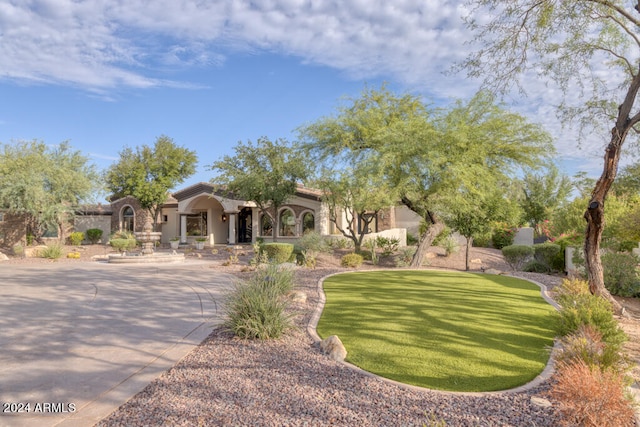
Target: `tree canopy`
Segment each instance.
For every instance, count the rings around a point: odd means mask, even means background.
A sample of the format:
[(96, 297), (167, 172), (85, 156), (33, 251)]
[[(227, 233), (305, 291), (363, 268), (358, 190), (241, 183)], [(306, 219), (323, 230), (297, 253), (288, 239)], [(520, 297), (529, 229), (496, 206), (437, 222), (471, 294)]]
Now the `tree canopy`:
[(553, 165), (549, 165), (542, 173), (526, 173), (522, 181), (523, 197), (521, 203), (524, 216), (524, 220), (534, 227), (537, 232), (540, 232), (540, 225), (544, 220), (548, 220), (554, 211), (567, 201), (568, 197), (573, 189), (573, 185), (569, 177), (560, 173), (557, 167)]
[(235, 198), (252, 201), (265, 213), (271, 217), (274, 228), (273, 239), (277, 240), (279, 225), (278, 210), (290, 198), (295, 195), (298, 185), (304, 182), (310, 174), (310, 164), (300, 151), (294, 148), (294, 145), (283, 139), (272, 141), (265, 137), (261, 137), (255, 144), (250, 141), (244, 143), (240, 141), (234, 149), (235, 155), (231, 156), (226, 155), (221, 159), (213, 163), (211, 169), (220, 174), (211, 181), (216, 183), (218, 188)]
[(375, 164), (389, 186), (396, 189), (400, 201), (431, 225), (422, 236), (412, 266), (420, 265), (427, 248), (444, 227), (444, 223), (440, 218), (455, 195), (462, 192), (471, 195), (481, 194), (485, 188), (484, 183), (494, 184), (524, 167), (535, 167), (537, 162), (554, 151), (549, 135), (538, 126), (527, 122), (522, 116), (509, 112), (494, 103), (494, 99), (488, 92), (482, 92), (466, 103), (460, 101), (447, 109), (428, 108), (418, 97), (409, 94), (395, 95), (384, 87), (379, 90), (365, 89), (360, 98), (339, 109), (335, 117), (324, 118), (299, 130), (306, 147), (320, 159), (354, 165), (361, 163)]
[(603, 172), (596, 182), (585, 210), (586, 226), (584, 251), (591, 292), (607, 297), (619, 312), (622, 308), (610, 295), (604, 286), (602, 266), (600, 258), (600, 246), (604, 225), (604, 208), (607, 195), (616, 177), (622, 147), (629, 134), (637, 143), (637, 136), (632, 132), (640, 120), (640, 104), (636, 101), (640, 88), (640, 8), (637, 3), (614, 0), (580, 0), (568, 1), (546, 0), (516, 0), (506, 3), (500, 0), (471, 0), (468, 25), (475, 32), (478, 49), (460, 65), (470, 76), (483, 78), (484, 86), (502, 94), (515, 86), (521, 89), (520, 80), (536, 73), (555, 82), (564, 92), (566, 102), (559, 106), (564, 117), (577, 120), (584, 130), (595, 124), (605, 124), (611, 127), (610, 137), (605, 150)]
[(26, 215), (28, 222), (28, 231), (38, 240), (47, 229), (57, 229), (59, 238), (64, 238), (65, 223), (72, 218), (80, 204), (88, 202), (99, 188), (98, 175), (95, 168), (81, 152), (73, 150), (67, 141), (53, 147), (40, 141), (32, 141), (21, 141), (11, 144), (0, 144), (0, 207), (12, 213)]
[(160, 206), (167, 200), (169, 190), (180, 184), (196, 171), (197, 157), (195, 152), (186, 148), (176, 145), (172, 139), (163, 135), (156, 139), (153, 147), (142, 145), (134, 150), (128, 147), (123, 149), (119, 154), (119, 160), (108, 168), (105, 174), (105, 179), (107, 187), (112, 194), (110, 198), (114, 200), (127, 196), (133, 196), (139, 201), (141, 206), (149, 212), (155, 223), (157, 224)]

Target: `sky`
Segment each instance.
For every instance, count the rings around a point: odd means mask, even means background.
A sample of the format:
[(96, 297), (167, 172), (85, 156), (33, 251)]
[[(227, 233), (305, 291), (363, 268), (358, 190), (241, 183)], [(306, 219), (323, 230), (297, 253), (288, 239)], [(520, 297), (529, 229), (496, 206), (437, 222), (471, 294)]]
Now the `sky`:
[[(473, 39), (460, 18), (467, 13), (462, 1), (434, 0), (324, 0), (3, 0), (0, 4), (0, 143), (37, 139), (53, 145), (67, 140), (102, 171), (117, 160), (122, 148), (152, 145), (160, 135), (170, 136), (176, 144), (196, 151), (199, 158), (198, 172), (177, 188), (212, 179), (215, 174), (207, 167), (225, 155), (232, 155), (235, 144), (263, 137), (296, 140), (296, 128), (333, 114), (346, 97), (357, 97), (366, 86), (378, 89), (383, 82), (394, 92), (415, 94), (444, 107), (456, 99), (469, 100), (480, 85), (462, 74), (446, 73), (473, 48), (467, 42)], [(605, 138), (597, 137), (578, 145), (574, 132), (562, 130), (553, 108), (559, 101), (559, 93), (536, 80), (530, 97), (512, 96), (505, 100), (508, 107), (543, 125), (554, 137), (560, 169), (570, 176), (581, 170), (596, 178), (601, 172)]]

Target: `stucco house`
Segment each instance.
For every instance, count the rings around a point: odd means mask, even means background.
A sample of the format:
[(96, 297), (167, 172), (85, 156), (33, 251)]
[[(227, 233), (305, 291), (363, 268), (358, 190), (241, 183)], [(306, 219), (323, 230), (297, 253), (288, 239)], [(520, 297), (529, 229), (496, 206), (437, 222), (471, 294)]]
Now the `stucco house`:
[[(159, 229), (162, 233), (161, 243), (166, 243), (177, 237), (181, 243), (192, 243), (195, 239), (204, 238), (208, 246), (227, 244), (250, 244), (261, 238), (268, 242), (276, 236), (278, 241), (295, 241), (308, 230), (314, 230), (324, 236), (340, 234), (330, 220), (328, 208), (322, 201), (320, 191), (299, 186), (294, 196), (275, 213), (279, 219), (279, 227), (275, 231), (269, 215), (259, 209), (254, 202), (230, 198), (215, 189), (212, 184), (201, 182), (179, 190), (171, 194), (161, 208)], [(109, 204), (84, 207), (74, 219), (74, 231), (85, 231), (91, 228), (103, 229), (103, 242), (107, 241), (110, 234), (118, 230), (141, 231), (149, 215), (134, 197), (128, 196), (113, 201)], [(404, 242), (407, 230), (416, 233), (419, 221), (416, 215), (404, 207), (397, 207), (378, 212), (367, 233), (382, 233), (400, 238)], [(5, 247), (24, 240), (24, 233), (15, 232), (18, 219), (0, 213), (0, 239), (4, 236), (6, 241), (0, 241)], [(338, 219), (341, 226), (346, 223), (346, 218)], [(13, 230), (9, 237), (5, 229)], [(359, 224), (352, 224), (356, 229), (360, 229)]]

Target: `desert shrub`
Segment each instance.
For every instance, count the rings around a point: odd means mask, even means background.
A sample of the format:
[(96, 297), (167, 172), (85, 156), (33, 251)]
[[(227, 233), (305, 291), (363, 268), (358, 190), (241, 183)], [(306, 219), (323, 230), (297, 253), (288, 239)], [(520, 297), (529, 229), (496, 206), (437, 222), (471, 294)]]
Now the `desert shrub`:
[(58, 259), (62, 257), (64, 251), (63, 246), (57, 243), (53, 243), (48, 245), (44, 248), (38, 251), (38, 256), (42, 258), (53, 259)]
[(371, 261), (374, 265), (378, 265), (377, 244), (376, 239), (368, 239), (363, 243), (363, 247), (367, 250), (365, 251), (361, 251), (360, 254), (364, 259)]
[(627, 339), (626, 335), (614, 318), (611, 304), (603, 298), (590, 294), (586, 282), (578, 280), (564, 280), (556, 296), (556, 300), (562, 306), (559, 312), (559, 331), (561, 335), (568, 335), (575, 332), (583, 325), (590, 325), (600, 333), (604, 342), (617, 350), (621, 349), (622, 345)]
[(12, 246), (12, 251), (14, 255), (20, 256), (24, 255), (24, 247), (20, 244), (16, 244)]
[(135, 248), (138, 242), (134, 239), (126, 238), (112, 238), (109, 243), (112, 247), (120, 252), (123, 252)]
[(535, 260), (529, 262), (524, 266), (522, 270), (526, 272), (543, 273), (548, 273), (549, 269), (546, 265), (539, 262)]
[(638, 242), (629, 240), (625, 240), (620, 242), (618, 250), (621, 252), (627, 252), (631, 253), (633, 249), (638, 247)]
[(563, 363), (572, 363), (580, 360), (592, 367), (596, 367), (603, 370), (610, 369), (620, 372), (626, 372), (629, 366), (627, 358), (616, 346), (607, 345), (603, 340), (600, 332), (590, 325), (580, 325), (576, 331), (559, 339), (561, 349), (555, 357), (558, 362)]
[[(445, 226), (440, 233), (436, 236), (432, 242), (432, 245), (441, 247), (444, 241), (450, 237), (452, 232), (452, 231), (449, 227), (445, 225)], [(427, 229), (425, 228), (422, 232), (423, 235), (425, 233)]]
[(510, 266), (515, 270), (519, 270), (533, 257), (534, 253), (534, 247), (527, 245), (509, 245), (502, 248), (502, 253), (505, 259)]
[(450, 235), (441, 243), (441, 247), (445, 250), (445, 253), (447, 257), (454, 253), (457, 253), (459, 250), (459, 245), (458, 241), (454, 237)]
[(496, 249), (501, 249), (507, 246), (513, 245), (513, 243), (516, 231), (516, 228), (507, 226), (502, 224), (495, 227), (491, 237), (493, 245)]
[(82, 232), (72, 232), (68, 237), (69, 244), (75, 246), (80, 246), (86, 235)]
[(95, 228), (91, 229), (86, 230), (86, 236), (90, 243), (93, 244), (97, 244), (101, 239), (103, 234), (103, 230)]
[(625, 379), (621, 373), (609, 370), (603, 371), (597, 368), (591, 367), (583, 361), (578, 360), (570, 363), (559, 363), (556, 375), (556, 380), (549, 392), (550, 397), (560, 403), (559, 409), (564, 425), (573, 426), (598, 427), (631, 427), (635, 424), (634, 419), (634, 411), (631, 403), (625, 396)]
[(376, 239), (377, 246), (381, 248), (383, 256), (389, 256), (397, 252), (399, 248), (400, 240), (396, 238), (387, 238), (379, 235)]
[(79, 252), (75, 252), (76, 251), (72, 252), (68, 252), (66, 257), (70, 259), (79, 259), (81, 255)]
[(263, 279), (253, 278), (245, 283), (236, 283), (225, 300), (225, 320), (223, 325), (237, 336), (246, 339), (273, 339), (281, 337), (284, 333), (292, 327), (292, 316), (287, 313), (288, 302), (278, 287)]
[(294, 249), (294, 245), (289, 243), (267, 243), (262, 246), (262, 249), (266, 254), (267, 259), (271, 262), (278, 264), (286, 262), (291, 258)]
[(547, 272), (553, 270), (554, 260), (561, 250), (561, 246), (553, 243), (543, 243), (534, 245), (534, 259), (539, 263), (545, 267)]
[(302, 236), (297, 243), (303, 250), (319, 252), (329, 252), (331, 248), (329, 244), (325, 238), (319, 233), (313, 230), (308, 230)]
[(638, 259), (636, 255), (629, 253), (617, 252), (619, 253), (605, 253), (601, 258), (604, 275), (604, 283), (607, 289), (614, 295), (625, 297), (629, 297), (640, 296), (640, 279), (637, 271)]
[(341, 237), (339, 238), (331, 238), (329, 242), (331, 248), (334, 249), (348, 249), (353, 247), (354, 245), (352, 240)]
[(417, 245), (419, 242), (419, 238), (410, 233), (407, 233), (406, 238), (406, 245), (410, 246)]
[(351, 268), (356, 268), (360, 266), (363, 262), (363, 258), (362, 255), (354, 253), (344, 255), (341, 259), (341, 266)]
[(405, 267), (409, 266), (411, 262), (416, 251), (416, 247), (407, 247), (399, 250), (398, 255), (396, 259), (396, 267)]
[(257, 269), (248, 281), (250, 283), (255, 283), (257, 285), (261, 284), (267, 287), (276, 289), (281, 295), (284, 295), (292, 290), (294, 286), (293, 277), (294, 279), (294, 274), (293, 270), (274, 263), (269, 263), (263, 268)]

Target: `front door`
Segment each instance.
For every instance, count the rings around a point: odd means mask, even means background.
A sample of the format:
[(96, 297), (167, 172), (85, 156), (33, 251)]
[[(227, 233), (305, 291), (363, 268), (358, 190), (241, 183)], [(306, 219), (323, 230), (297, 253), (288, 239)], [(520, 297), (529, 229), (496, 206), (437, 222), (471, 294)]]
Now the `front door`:
[(252, 243), (252, 212), (251, 208), (243, 208), (238, 215), (238, 243)]

